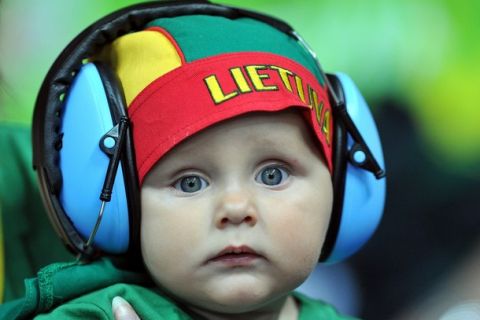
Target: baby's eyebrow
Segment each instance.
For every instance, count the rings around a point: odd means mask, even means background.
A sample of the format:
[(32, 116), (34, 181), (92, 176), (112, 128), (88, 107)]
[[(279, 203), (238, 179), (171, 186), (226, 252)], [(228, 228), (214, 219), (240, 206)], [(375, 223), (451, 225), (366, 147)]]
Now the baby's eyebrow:
[(185, 152), (192, 155), (187, 157), (181, 156), (173, 157), (165, 161), (161, 162), (157, 169), (158, 174), (167, 179), (172, 179), (183, 172), (194, 171), (200, 170), (211, 169), (211, 162), (210, 160), (212, 156), (208, 153), (203, 152)]
[(256, 136), (250, 139), (254, 140), (252, 141), (258, 142), (258, 145), (261, 145), (262, 148), (266, 146), (279, 148), (284, 149), (285, 147), (285, 141), (276, 137), (263, 136), (261, 137)]
[[(266, 149), (273, 150), (282, 151), (288, 153), (290, 153), (292, 150), (291, 146), (294, 144), (298, 146), (298, 142), (297, 137), (287, 137), (286, 139), (282, 139), (275, 137), (274, 138), (270, 137), (260, 137), (256, 138), (258, 141), (257, 145), (253, 148), (264, 150)], [(308, 143), (302, 139), (301, 145), (305, 145), (306, 149)]]

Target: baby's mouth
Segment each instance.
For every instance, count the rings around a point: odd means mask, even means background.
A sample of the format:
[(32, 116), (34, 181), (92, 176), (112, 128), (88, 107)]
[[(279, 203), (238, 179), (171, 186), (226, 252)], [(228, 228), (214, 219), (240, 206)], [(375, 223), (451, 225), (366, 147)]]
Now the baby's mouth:
[(264, 258), (264, 257), (256, 252), (256, 251), (245, 245), (240, 246), (229, 246), (224, 249), (208, 260), (207, 263), (212, 263), (219, 264), (231, 267), (235, 267), (248, 266), (255, 262), (256, 260)]

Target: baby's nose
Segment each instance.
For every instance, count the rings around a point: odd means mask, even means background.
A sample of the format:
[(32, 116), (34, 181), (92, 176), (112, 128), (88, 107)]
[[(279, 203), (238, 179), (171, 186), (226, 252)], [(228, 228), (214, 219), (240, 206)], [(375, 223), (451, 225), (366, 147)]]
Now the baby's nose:
[(239, 192), (240, 193), (228, 194), (221, 199), (217, 210), (215, 222), (216, 226), (221, 229), (231, 226), (246, 224), (253, 227), (257, 222), (258, 217), (257, 210), (251, 198), (247, 193)]

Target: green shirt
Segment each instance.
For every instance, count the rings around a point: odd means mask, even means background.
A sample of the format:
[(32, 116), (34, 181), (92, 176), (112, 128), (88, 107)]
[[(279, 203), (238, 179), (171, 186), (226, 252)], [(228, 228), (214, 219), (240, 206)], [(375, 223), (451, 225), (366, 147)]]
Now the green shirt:
[[(0, 306), (0, 319), (36, 319), (40, 320), (55, 319), (114, 319), (111, 307), (112, 298), (119, 295), (128, 301), (143, 320), (154, 319), (184, 320), (193, 318), (171, 300), (160, 293), (147, 276), (141, 273), (125, 270), (115, 265), (112, 260), (105, 258), (89, 264), (69, 263), (53, 264), (41, 270), (35, 279), (26, 280), (26, 294), (24, 298), (10, 302)], [(299, 293), (292, 293), (300, 303), (300, 320), (319, 319), (333, 320), (338, 319), (353, 319), (338, 315), (334, 308), (325, 303), (311, 299)]]
[(28, 277), (34, 277), (38, 269), (55, 261), (65, 261), (73, 257), (65, 248), (54, 231), (44, 210), (32, 164), (31, 138), (30, 129), (27, 125), (0, 122), (0, 209), (1, 219), (0, 231), (4, 254), (0, 259), (4, 264), (4, 274), (0, 273), (0, 281), (4, 285), (3, 302), (21, 297), (24, 292), (23, 278)]

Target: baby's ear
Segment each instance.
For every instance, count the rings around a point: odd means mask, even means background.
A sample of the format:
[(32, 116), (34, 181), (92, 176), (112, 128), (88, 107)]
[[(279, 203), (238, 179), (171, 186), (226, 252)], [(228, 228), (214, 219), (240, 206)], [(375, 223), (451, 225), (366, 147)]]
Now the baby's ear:
[(105, 47), (94, 59), (102, 61), (110, 66), (113, 71), (117, 74), (123, 88), (127, 105), (128, 106), (139, 93), (149, 84), (156, 79), (168, 72), (182, 65), (182, 58), (177, 51), (174, 45), (164, 33), (152, 28), (152, 29), (131, 33), (118, 38), (111, 44)]

